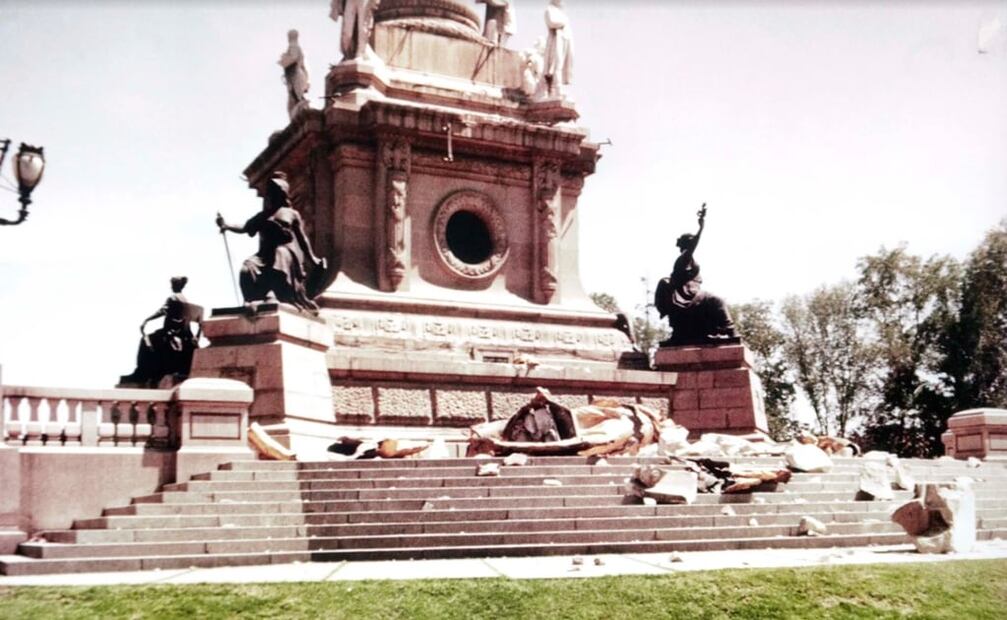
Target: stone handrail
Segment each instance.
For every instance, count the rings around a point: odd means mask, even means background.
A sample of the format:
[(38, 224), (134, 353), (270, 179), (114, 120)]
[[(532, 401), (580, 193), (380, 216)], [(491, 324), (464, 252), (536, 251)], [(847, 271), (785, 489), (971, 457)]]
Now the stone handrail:
[(172, 447), (169, 410), (172, 405), (172, 390), (142, 389), (108, 389), (104, 390), (14, 386), (0, 386), (0, 443), (15, 446), (79, 447), (143, 447), (157, 449), (168, 449)]

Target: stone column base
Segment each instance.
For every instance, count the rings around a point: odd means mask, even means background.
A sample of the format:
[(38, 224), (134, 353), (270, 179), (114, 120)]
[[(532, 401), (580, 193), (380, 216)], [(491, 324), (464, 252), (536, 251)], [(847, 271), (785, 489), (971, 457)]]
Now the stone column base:
[(986, 460), (1007, 460), (1007, 409), (980, 408), (957, 412), (948, 419), (948, 429), (941, 437), (947, 455), (959, 459), (974, 457)]
[(764, 433), (768, 431), (762, 386), (758, 376), (752, 369), (752, 352), (742, 344), (660, 348), (655, 355), (655, 365), (659, 370), (679, 373), (672, 395), (671, 417), (676, 423), (689, 429), (692, 437), (707, 432), (735, 434)]
[[(195, 352), (191, 376), (234, 379), (244, 382), (254, 389), (254, 400), (249, 411), (249, 423), (258, 422), (266, 428), (281, 427), (296, 419), (330, 424), (334, 422), (332, 391), (325, 355), (333, 341), (332, 332), (324, 321), (283, 305), (265, 303), (252, 308), (214, 309), (212, 317), (203, 323), (203, 331), (212, 344)], [(275, 438), (289, 448), (298, 452), (297, 434), (283, 433)]]

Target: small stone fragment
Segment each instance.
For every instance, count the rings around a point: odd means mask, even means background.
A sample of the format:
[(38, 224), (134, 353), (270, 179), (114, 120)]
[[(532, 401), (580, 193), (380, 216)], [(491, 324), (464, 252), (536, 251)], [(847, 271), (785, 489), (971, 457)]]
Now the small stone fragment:
[(724, 516), (736, 516), (736, 513), (734, 509), (730, 506), (724, 506), (721, 510), (721, 514)]
[(672, 552), (669, 558), (669, 562), (674, 563), (679, 563), (684, 561), (684, 560), (680, 553), (676, 552)]
[(584, 560), (581, 556), (576, 556), (572, 558), (572, 564), (576, 566), (580, 566), (584, 564)]
[(753, 497), (753, 503), (756, 504), (764, 504), (766, 503), (766, 499), (762, 497), (758, 496), (754, 496), (756, 497)]
[(528, 464), (529, 458), (527, 454), (521, 453), (512, 453), (503, 459), (502, 465), (507, 466), (523, 466)]
[(758, 520), (754, 517), (753, 517), (749, 519), (748, 524), (750, 526), (755, 527), (759, 525), (759, 524)]
[(974, 457), (969, 457), (966, 462), (968, 468), (979, 468), (982, 462), (978, 458)]
[(477, 468), (476, 475), (480, 477), (495, 476), (500, 476), (500, 465), (494, 461), (489, 463), (483, 463), (478, 465)]
[(602, 558), (594, 558), (594, 565), (597, 566), (601, 566), (605, 564), (605, 563)]
[(564, 485), (560, 480), (547, 478), (543, 480), (543, 485), (547, 486), (551, 486), (556, 487)]
[(644, 497), (642, 500), (644, 505), (649, 506), (656, 506), (658, 502), (657, 501), (657, 500), (651, 497)]
[(824, 523), (813, 517), (805, 516), (801, 518), (798, 528), (798, 535), (815, 536), (823, 535), (827, 533), (827, 528)]
[(426, 501), (422, 506), (421, 510), (425, 511), (432, 510), (436, 507), (434, 505), (432, 502)]
[(599, 458), (598, 460), (593, 463), (593, 465), (598, 466), (609, 466), (609, 462), (604, 458)]

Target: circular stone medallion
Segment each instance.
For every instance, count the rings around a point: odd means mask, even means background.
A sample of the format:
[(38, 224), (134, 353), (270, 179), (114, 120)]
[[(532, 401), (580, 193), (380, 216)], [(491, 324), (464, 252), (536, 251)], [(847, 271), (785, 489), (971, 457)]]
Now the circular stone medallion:
[(509, 247), (504, 220), (488, 196), (474, 190), (461, 190), (448, 195), (435, 210), (433, 230), (435, 247), (444, 264), (452, 274), (470, 280), (484, 279), (497, 273), (505, 262), (509, 254)]

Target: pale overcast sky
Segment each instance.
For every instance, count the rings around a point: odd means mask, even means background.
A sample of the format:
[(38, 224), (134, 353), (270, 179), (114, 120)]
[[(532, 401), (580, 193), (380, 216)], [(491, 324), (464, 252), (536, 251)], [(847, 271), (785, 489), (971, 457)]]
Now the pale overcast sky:
[[(708, 226), (698, 253), (707, 288), (734, 302), (773, 299), (853, 276), (857, 257), (905, 241), (916, 254), (948, 253), (962, 259), (1007, 212), (1007, 2), (674, 2), (566, 0), (576, 38), (575, 99), (594, 140), (613, 140), (580, 199), (582, 277), (587, 290), (612, 292), (628, 308), (642, 301), (640, 276), (655, 280), (670, 271), (676, 235), (693, 228), (699, 203), (709, 203)], [(328, 2), (63, 2), (0, 0), (0, 137), (45, 146), (48, 164), (26, 224), (0, 228), (0, 355), (4, 383), (108, 387), (133, 367), (139, 322), (163, 303), (171, 274), (187, 274), (189, 299), (209, 307), (235, 304), (223, 246), (212, 221), (217, 210), (238, 222), (260, 206), (239, 175), (287, 119), (279, 58), (288, 28), (299, 28), (312, 80), (311, 96), (320, 96), (327, 66), (338, 61), (337, 25), (328, 19)], [(518, 1), (519, 50), (541, 36), (544, 0)], [(0, 217), (16, 215), (16, 195), (0, 191)], [(230, 237), (236, 263), (253, 251), (252, 241)], [(981, 28), (987, 53), (978, 53)]]

